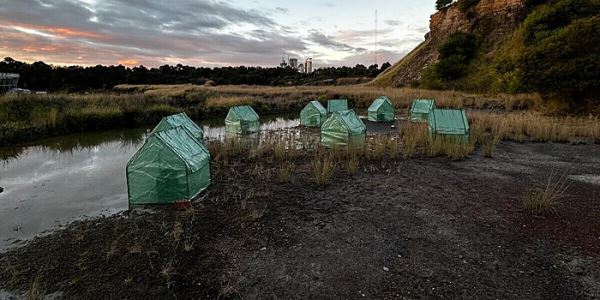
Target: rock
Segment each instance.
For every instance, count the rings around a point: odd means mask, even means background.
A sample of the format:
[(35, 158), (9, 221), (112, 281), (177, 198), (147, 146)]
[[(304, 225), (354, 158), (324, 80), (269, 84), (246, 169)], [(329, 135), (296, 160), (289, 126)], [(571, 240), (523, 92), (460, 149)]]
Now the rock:
[(383, 269), (385, 272), (389, 272), (389, 268), (385, 266), (384, 265)]

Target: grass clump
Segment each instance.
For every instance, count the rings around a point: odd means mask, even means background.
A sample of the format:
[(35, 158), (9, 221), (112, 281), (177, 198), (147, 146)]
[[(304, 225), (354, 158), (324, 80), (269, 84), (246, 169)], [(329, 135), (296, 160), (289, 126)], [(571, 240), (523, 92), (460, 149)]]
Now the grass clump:
[(290, 181), (290, 176), (295, 166), (295, 164), (291, 162), (285, 162), (279, 167), (278, 172), (278, 178), (281, 183), (285, 183)]
[(531, 189), (525, 193), (523, 201), (523, 206), (526, 212), (535, 215), (541, 215), (549, 213), (557, 214), (557, 207), (560, 203), (561, 197), (562, 199), (569, 186), (565, 172), (563, 175), (559, 176), (553, 171), (550, 175), (544, 187)]
[(312, 173), (313, 179), (317, 186), (321, 187), (327, 185), (330, 181), (334, 171), (335, 167), (334, 159), (330, 154), (320, 151), (316, 154), (311, 166), (312, 168)]
[(406, 158), (413, 157), (417, 152), (418, 148), (424, 148), (427, 146), (429, 138), (428, 137), (427, 124), (423, 123), (411, 123), (413, 122), (401, 125), (399, 129), (402, 142), (401, 152), (403, 157)]

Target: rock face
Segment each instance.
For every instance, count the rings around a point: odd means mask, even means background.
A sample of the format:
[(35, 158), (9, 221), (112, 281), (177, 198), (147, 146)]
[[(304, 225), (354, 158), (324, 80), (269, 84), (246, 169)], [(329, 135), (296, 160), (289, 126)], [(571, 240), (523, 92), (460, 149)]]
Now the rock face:
[(452, 34), (458, 32), (468, 32), (476, 35), (482, 42), (483, 49), (490, 52), (509, 34), (515, 30), (525, 17), (527, 10), (523, 0), (482, 0), (466, 13), (462, 12), (456, 3), (441, 10), (431, 16), (430, 31), (425, 37), (425, 41), (403, 59), (373, 80), (370, 84), (385, 86), (403, 86), (419, 81), (423, 70), (431, 64), (437, 62), (439, 54), (438, 49), (448, 38)]

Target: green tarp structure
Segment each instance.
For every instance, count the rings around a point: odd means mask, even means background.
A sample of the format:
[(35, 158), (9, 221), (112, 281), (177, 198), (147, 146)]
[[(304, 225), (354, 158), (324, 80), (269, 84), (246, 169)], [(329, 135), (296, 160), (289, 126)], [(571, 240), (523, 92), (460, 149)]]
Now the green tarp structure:
[(179, 126), (183, 126), (191, 132), (194, 137), (201, 141), (203, 140), (203, 130), (194, 122), (188, 117), (186, 113), (180, 113), (163, 118), (159, 123), (153, 130), (152, 133), (156, 132), (175, 128)]
[(260, 123), (258, 114), (254, 111), (252, 107), (246, 105), (244, 106), (239, 106), (231, 107), (225, 120), (226, 132), (230, 133), (234, 133), (241, 134), (258, 132), (260, 129)]
[(311, 101), (303, 109), (300, 114), (300, 124), (304, 126), (313, 127), (320, 127), (324, 123), (327, 118), (327, 111), (323, 105), (318, 101)]
[(333, 100), (328, 100), (327, 106), (327, 110), (328, 114), (332, 114), (333, 112), (340, 111), (348, 110), (348, 103), (346, 99), (331, 99)]
[(429, 114), (431, 110), (436, 108), (434, 100), (426, 99), (418, 99), (413, 101), (411, 109), (411, 121), (416, 122), (428, 122)]
[(211, 181), (210, 166), (210, 153), (202, 143), (194, 137), (192, 133), (182, 126), (171, 129), (154, 132), (148, 137), (143, 145), (127, 164), (126, 170), (129, 204), (134, 205), (169, 204), (179, 200), (191, 200), (208, 187)]
[(363, 122), (353, 110), (336, 111), (325, 121), (321, 127), (321, 143), (327, 147), (344, 146), (354, 143), (360, 142), (364, 142), (366, 131), (366, 127)]
[(430, 113), (428, 123), (429, 134), (432, 139), (439, 136), (453, 138), (462, 143), (468, 143), (470, 131), (468, 119), (464, 110), (452, 109), (433, 109)]
[(374, 122), (391, 122), (395, 121), (395, 112), (394, 107), (390, 99), (385, 96), (381, 96), (372, 103), (368, 110), (368, 120)]

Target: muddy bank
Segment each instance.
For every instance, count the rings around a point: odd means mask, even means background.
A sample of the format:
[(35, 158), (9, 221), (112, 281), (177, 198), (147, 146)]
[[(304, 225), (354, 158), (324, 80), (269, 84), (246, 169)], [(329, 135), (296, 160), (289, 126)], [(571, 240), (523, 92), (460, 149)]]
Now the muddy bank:
[(111, 217), (78, 222), (52, 235), (36, 239), (24, 246), (0, 255), (0, 289), (25, 292), (33, 286), (43, 293), (60, 293), (66, 298), (106, 298), (116, 294), (124, 298), (347, 298), (383, 298), (550, 299), (591, 299), (600, 297), (600, 201), (600, 186), (588, 182), (572, 180), (557, 215), (534, 217), (523, 211), (521, 203), (526, 189), (544, 183), (551, 171), (568, 169), (569, 175), (600, 174), (599, 145), (527, 144), (502, 143), (492, 160), (474, 154), (465, 161), (452, 162), (444, 158), (430, 158), (362, 163), (358, 173), (350, 177), (340, 162), (328, 187), (316, 188), (312, 180), (310, 158), (298, 157), (289, 182), (279, 183), (277, 162), (236, 159), (214, 167), (215, 183), (190, 211), (174, 211), (166, 208), (131, 212)]

